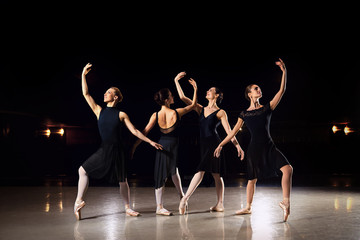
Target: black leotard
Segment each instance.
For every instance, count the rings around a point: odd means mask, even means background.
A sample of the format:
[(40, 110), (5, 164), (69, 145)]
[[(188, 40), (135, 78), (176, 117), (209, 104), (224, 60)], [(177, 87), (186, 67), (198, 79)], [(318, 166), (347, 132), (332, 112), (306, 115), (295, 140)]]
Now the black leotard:
[(263, 178), (267, 178), (277, 176), (276, 171), (285, 165), (288, 165), (289, 163), (285, 156), (277, 149), (270, 135), (270, 124), (272, 113), (272, 111), (270, 107), (270, 103), (269, 103), (258, 109), (250, 111), (242, 111), (239, 116), (239, 118), (243, 119), (245, 123), (251, 134), (251, 140), (247, 152), (246, 156), (247, 162), (247, 169), (248, 179)]
[(100, 134), (102, 141), (101, 147), (91, 156), (84, 162), (82, 166), (90, 177), (96, 178), (98, 179), (102, 178), (107, 177), (109, 181), (114, 182), (116, 181), (121, 182), (125, 181), (126, 177), (126, 164), (124, 155), (124, 151), (121, 140), (121, 133), (122, 123), (119, 118), (120, 110), (113, 107), (106, 107), (101, 110), (98, 122), (98, 126)]
[(222, 157), (218, 158), (214, 157), (214, 151), (220, 142), (220, 138), (216, 130), (216, 128), (220, 125), (220, 121), (216, 115), (219, 109), (210, 114), (206, 118), (204, 115), (204, 107), (200, 114), (199, 120), (200, 128), (200, 154), (201, 158), (198, 166), (197, 171), (203, 171), (213, 173), (222, 173), (224, 169), (220, 169), (223, 162)]
[[(155, 185), (155, 189), (162, 187), (165, 183), (166, 179), (170, 176), (176, 174), (177, 163), (178, 155), (178, 146), (179, 142), (178, 135), (178, 127), (180, 122), (180, 118), (178, 113), (175, 109), (177, 119), (175, 123), (169, 128), (164, 129), (159, 126), (159, 130), (161, 134), (161, 136), (159, 140), (159, 144), (163, 145), (163, 150), (158, 150), (156, 153), (154, 172)], [(158, 124), (158, 111), (156, 114), (156, 121)]]

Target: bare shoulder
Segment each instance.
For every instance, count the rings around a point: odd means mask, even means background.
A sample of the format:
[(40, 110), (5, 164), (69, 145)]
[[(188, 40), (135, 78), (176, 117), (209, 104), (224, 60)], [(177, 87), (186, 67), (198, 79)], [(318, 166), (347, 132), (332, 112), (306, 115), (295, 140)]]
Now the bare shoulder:
[(150, 120), (151, 121), (155, 121), (157, 112), (155, 112), (151, 115)]
[(222, 109), (221, 109), (217, 112), (216, 116), (220, 119), (224, 117), (227, 117), (226, 111)]
[(201, 104), (197, 104), (195, 108), (193, 109), (198, 113), (196, 114), (200, 115), (204, 108)]
[(125, 112), (121, 111), (119, 113), (119, 117), (120, 121), (124, 121), (124, 120), (129, 118), (127, 114)]

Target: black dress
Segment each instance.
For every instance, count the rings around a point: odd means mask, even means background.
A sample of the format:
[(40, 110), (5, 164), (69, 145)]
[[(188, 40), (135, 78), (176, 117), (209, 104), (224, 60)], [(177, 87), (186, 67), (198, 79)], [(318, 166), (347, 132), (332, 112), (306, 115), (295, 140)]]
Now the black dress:
[(251, 139), (248, 147), (246, 156), (247, 160), (247, 171), (249, 180), (256, 179), (268, 178), (277, 176), (277, 171), (282, 167), (290, 164), (286, 158), (276, 147), (270, 135), (270, 124), (272, 113), (272, 111), (270, 107), (270, 103), (269, 103), (258, 109), (250, 111), (242, 111), (239, 116), (245, 123), (251, 134)]
[(113, 107), (106, 107), (101, 110), (98, 122), (98, 126), (100, 134), (102, 141), (101, 147), (91, 156), (84, 162), (82, 166), (85, 170), (87, 174), (91, 177), (98, 179), (106, 177), (111, 182), (124, 182), (126, 178), (126, 163), (124, 155), (124, 149), (121, 140), (121, 133), (122, 123), (119, 118), (120, 110)]
[[(159, 126), (159, 128), (161, 135), (158, 143), (163, 146), (163, 150), (157, 150), (155, 160), (154, 174), (155, 184), (155, 189), (157, 189), (164, 186), (167, 178), (172, 175), (176, 174), (177, 163), (178, 155), (178, 146), (179, 142), (178, 133), (178, 128), (180, 121), (180, 119), (177, 111), (175, 109), (177, 119), (173, 126), (169, 128), (164, 129)], [(156, 122), (158, 122), (158, 112), (156, 112)]]
[(204, 109), (203, 107), (199, 117), (200, 135), (200, 163), (198, 166), (197, 171), (203, 171), (213, 173), (217, 173), (222, 174), (224, 171), (224, 166), (220, 166), (224, 164), (224, 162), (221, 155), (219, 158), (214, 157), (214, 151), (217, 147), (221, 141), (216, 129), (220, 125), (221, 121), (216, 117), (217, 112), (221, 110), (219, 109), (210, 114), (206, 118), (204, 115)]

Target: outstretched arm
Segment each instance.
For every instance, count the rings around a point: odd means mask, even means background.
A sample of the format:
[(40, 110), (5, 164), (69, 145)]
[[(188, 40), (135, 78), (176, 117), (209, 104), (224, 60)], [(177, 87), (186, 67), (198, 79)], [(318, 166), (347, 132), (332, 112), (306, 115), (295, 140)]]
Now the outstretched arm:
[[(185, 104), (189, 105), (193, 104), (193, 101), (184, 95), (184, 93), (179, 82), (179, 80), (183, 78), (186, 74), (185, 72), (180, 72), (175, 78), (174, 80), (177, 90), (178, 93), (180, 98)], [(202, 105), (201, 105), (197, 103), (195, 109), (199, 114), (202, 108)]]
[(84, 97), (94, 113), (97, 117), (98, 118), (101, 111), (101, 107), (97, 104), (96, 103), (89, 93), (87, 84), (86, 80), (86, 76), (89, 72), (91, 70), (92, 64), (88, 63), (83, 69), (82, 76), (82, 92)]
[(190, 78), (189, 82), (193, 87), (194, 91), (193, 98), (191, 104), (183, 108), (178, 108), (177, 110), (181, 118), (184, 114), (185, 114), (191, 111), (195, 106), (196, 108), (197, 102), (197, 86), (196, 81), (191, 78)]
[[(220, 119), (223, 127), (227, 134), (229, 134), (231, 133), (231, 129), (226, 112), (224, 110), (220, 110), (218, 114), (220, 115)], [(236, 138), (235, 135), (231, 138), (231, 141), (234, 145), (236, 148), (238, 153), (238, 157), (242, 157), (240, 158), (243, 159), (244, 152), (241, 147)]]
[[(226, 138), (220, 143), (216, 149), (215, 148), (214, 155), (215, 157), (219, 157), (223, 146), (229, 142), (238, 132), (242, 126), (243, 124), (243, 120), (240, 118), (238, 118), (238, 120), (232, 131), (228, 134)], [(242, 153), (241, 160), (243, 160), (244, 156)]]
[(280, 101), (282, 97), (285, 92), (286, 88), (287, 76), (287, 71), (285, 65), (285, 64), (279, 57), (279, 61), (276, 62), (276, 65), (278, 65), (282, 71), (283, 72), (281, 82), (280, 89), (274, 97), (270, 102), (270, 106), (273, 111), (276, 108)]
[[(142, 132), (142, 133), (145, 137), (155, 125), (156, 123), (156, 113), (153, 113), (147, 125), (143, 131)], [(136, 142), (134, 144), (131, 151), (131, 158), (132, 160), (135, 151), (137, 147), (142, 141), (139, 137)]]
[(151, 145), (157, 149), (161, 149), (162, 151), (163, 147), (161, 145), (151, 140), (145, 136), (137, 129), (134, 126), (131, 122), (128, 116), (125, 112), (120, 112), (119, 115), (120, 121), (123, 121), (131, 133), (143, 141), (147, 142)]

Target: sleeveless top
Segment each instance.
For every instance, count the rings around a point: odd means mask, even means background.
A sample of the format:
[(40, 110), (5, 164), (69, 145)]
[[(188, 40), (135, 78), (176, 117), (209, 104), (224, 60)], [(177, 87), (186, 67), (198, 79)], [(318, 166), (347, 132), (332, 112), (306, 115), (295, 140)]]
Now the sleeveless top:
[(158, 122), (158, 112), (156, 112), (156, 121), (158, 125), (161, 135), (161, 136), (176, 137), (178, 136), (178, 127), (180, 123), (180, 118), (178, 112), (175, 110), (174, 110), (176, 114), (176, 121), (171, 127), (167, 128), (161, 128)]
[(117, 143), (121, 141), (121, 132), (122, 122), (120, 121), (119, 116), (120, 110), (114, 107), (107, 107), (102, 109), (99, 118), (98, 123), (98, 127), (101, 138), (103, 143)]
[(221, 110), (219, 109), (217, 110), (205, 117), (204, 112), (204, 108), (203, 108), (199, 118), (200, 132), (200, 138), (204, 138), (213, 137), (215, 136), (219, 138), (219, 136), (217, 130), (216, 130), (218, 126), (219, 126), (221, 122), (216, 116), (217, 112)]
[(124, 151), (121, 140), (121, 131), (122, 123), (119, 118), (120, 110), (114, 107), (105, 107), (101, 110), (98, 122), (98, 127), (102, 142), (101, 147), (85, 161), (82, 165), (85, 170), (89, 176), (98, 179), (104, 178), (108, 179), (108, 181), (113, 183), (118, 182), (124, 182), (127, 176), (126, 167), (126, 162), (124, 154)]

